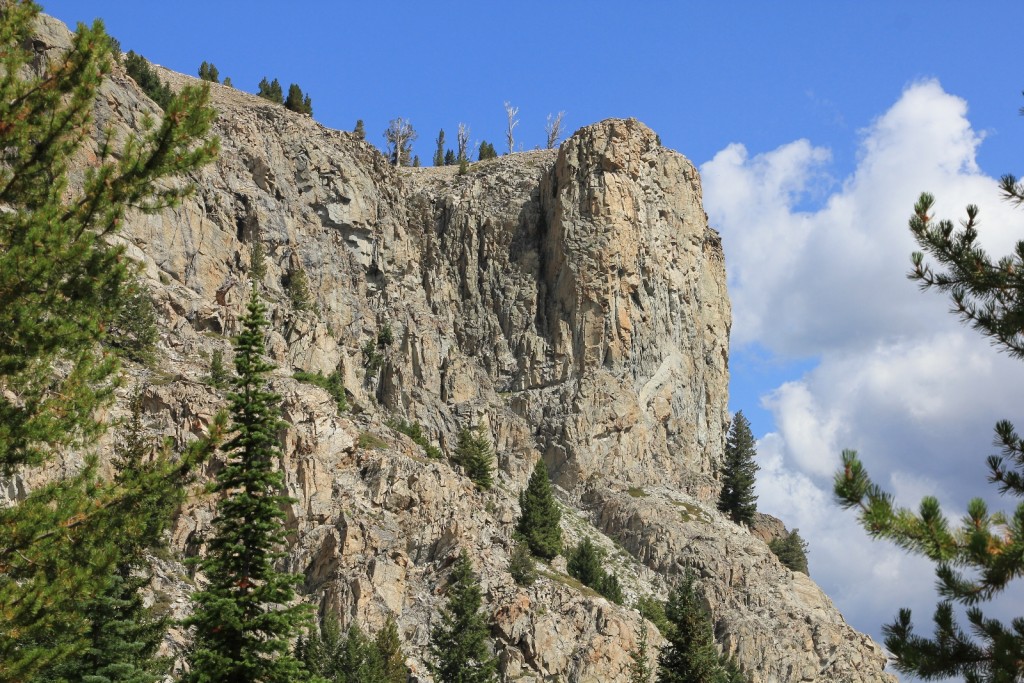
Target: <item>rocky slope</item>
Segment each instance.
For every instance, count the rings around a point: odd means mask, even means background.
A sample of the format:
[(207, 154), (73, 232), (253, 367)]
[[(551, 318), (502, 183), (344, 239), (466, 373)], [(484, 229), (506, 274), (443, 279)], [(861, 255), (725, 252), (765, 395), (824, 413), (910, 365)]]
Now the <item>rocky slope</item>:
[[(721, 243), (702, 209), (699, 173), (685, 157), (656, 143), (654, 133), (635, 120), (610, 120), (582, 128), (555, 150), (521, 153), (471, 165), (465, 176), (454, 169), (395, 169), (369, 144), (232, 88), (212, 85), (223, 154), (194, 178), (196, 197), (157, 216), (133, 216), (119, 236), (143, 267), (161, 316), (160, 362), (156, 370), (129, 369), (144, 388), (146, 416), (152, 431), (183, 442), (200, 434), (225, 397), (204, 382), (214, 350), (229, 353), (250, 280), (254, 244), (263, 246), (267, 274), (258, 283), (272, 310), (271, 354), (279, 367), (272, 381), (284, 399), (287, 486), (296, 502), (289, 511), (290, 569), (304, 574), (309, 600), (372, 629), (390, 613), (398, 619), (415, 674), (429, 681), (421, 658), (444, 591), (446, 568), (464, 547), (481, 575), (504, 676), (509, 680), (624, 681), (641, 620), (636, 610), (612, 604), (569, 579), (557, 559), (530, 589), (518, 588), (506, 572), (520, 491), (537, 459), (543, 459), (559, 489), (568, 543), (587, 535), (606, 547), (631, 603), (639, 594), (659, 595), (685, 566), (695, 567), (715, 617), (718, 640), (757, 681), (889, 681), (880, 647), (850, 628), (813, 581), (780, 565), (760, 538), (718, 516), (714, 502), (727, 422), (729, 311)], [(498, 454), (497, 487), (483, 494), (446, 461), (428, 459), (421, 448), (386, 425), (394, 418), (419, 421), (432, 442), (451, 450), (460, 427), (481, 426)], [(122, 72), (104, 85), (96, 110), (99, 122), (129, 129), (157, 109)], [(199, 553), (212, 515), (212, 502), (198, 495), (174, 528), (175, 549)], [(296, 369), (342, 373), (356, 411), (339, 415), (327, 393), (290, 378)], [(192, 581), (178, 564), (164, 561), (153, 594), (185, 611)], [(286, 286), (302, 270), (315, 300), (311, 311), (294, 310)], [(395, 339), (368, 368), (363, 350), (387, 326)], [(46, 20), (39, 44), (57, 50), (68, 41), (62, 25)], [(32, 480), (10, 481), (7, 496), (20, 496)], [(190, 79), (167, 71), (161, 73), (175, 88)]]

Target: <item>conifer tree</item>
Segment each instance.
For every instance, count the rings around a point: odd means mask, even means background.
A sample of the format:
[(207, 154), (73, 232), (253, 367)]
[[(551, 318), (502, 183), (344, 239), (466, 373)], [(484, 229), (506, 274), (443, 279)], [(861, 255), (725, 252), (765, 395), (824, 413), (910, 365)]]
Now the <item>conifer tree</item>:
[(444, 165), (445, 137), (445, 133), (442, 127), (439, 132), (436, 142), (437, 146), (433, 158), (433, 166), (440, 166)]
[[(92, 443), (104, 429), (97, 410), (113, 398), (119, 361), (99, 345), (130, 271), (122, 250), (107, 243), (130, 207), (151, 212), (177, 202), (192, 189), (188, 183), (160, 183), (164, 179), (196, 169), (216, 154), (216, 142), (202, 142), (213, 118), (205, 88), (187, 87), (167, 101), (160, 122), (144, 117), (140, 132), (116, 139), (109, 129), (100, 128), (93, 162), (71, 189), (67, 169), (95, 129), (91, 117), (98, 89), (109, 70), (113, 43), (99, 22), (76, 29), (67, 52), (36, 54), (31, 33), (40, 8), (33, 2), (6, 2), (0, 12), (0, 149), (5, 150), (0, 181), (0, 337), (0, 472), (7, 477), (49, 460), (57, 447), (79, 447)], [(99, 602), (111, 592), (111, 578), (126, 553), (150, 533), (152, 518), (138, 511), (173, 507), (180, 499), (192, 471), (209, 453), (211, 441), (203, 440), (174, 460), (161, 456), (126, 480), (112, 481), (101, 477), (96, 457), (89, 455), (80, 472), (37, 489), (21, 502), (0, 511), (0, 682), (45, 679), (86, 651), (109, 615)]]
[(409, 672), (401, 646), (397, 624), (393, 617), (389, 614), (383, 626), (374, 637), (374, 644), (379, 664), (379, 680), (383, 683), (407, 683)]
[(277, 104), (284, 104), (284, 95), (280, 82), (276, 78), (269, 82), (264, 77), (258, 85), (258, 90), (257, 95), (262, 98), (266, 99)]
[(660, 653), (657, 683), (723, 683), (724, 672), (715, 644), (711, 619), (703, 607), (695, 590), (693, 573), (688, 570), (683, 579), (671, 593), (665, 611), (672, 627), (666, 636), (668, 641)]
[(471, 430), (463, 427), (458, 436), (457, 447), (451, 458), (454, 463), (460, 465), (471, 480), (480, 488), (486, 490), (493, 485), (493, 471), (494, 455), (488, 440), (480, 428)]
[(353, 132), (359, 140), (365, 140), (365, 128), (364, 123), (362, 119), (357, 119)]
[(439, 624), (432, 630), (429, 646), (430, 658), (428, 666), (437, 683), (493, 683), (497, 681), (497, 663), (488, 643), (488, 626), (486, 618), (480, 612), (482, 601), (481, 591), (468, 556), (464, 549), (454, 564), (449, 580), (447, 605), (441, 611)]
[[(873, 483), (855, 450), (842, 452), (842, 468), (835, 476), (834, 491), (840, 506), (857, 509), (862, 526), (873, 537), (888, 539), (910, 552), (928, 557), (936, 566), (937, 587), (943, 599), (935, 608), (933, 638), (915, 633), (910, 609), (901, 609), (895, 622), (883, 627), (886, 647), (892, 652), (897, 670), (926, 680), (959, 677), (970, 683), (995, 683), (1024, 680), (1024, 616), (1018, 616), (1008, 624), (985, 616), (979, 604), (995, 599), (1014, 580), (1024, 575), (1024, 502), (1018, 502), (1012, 513), (992, 512), (980, 497), (967, 502), (966, 515), (958, 527), (951, 524), (934, 496), (924, 497), (917, 512), (895, 506), (893, 496)], [(910, 276), (924, 288), (950, 293), (955, 313), (1013, 357), (1024, 360), (1024, 241), (1017, 242), (1013, 253), (994, 261), (978, 244), (978, 207), (967, 206), (967, 218), (958, 229), (950, 220), (935, 221), (932, 212), (935, 197), (923, 192), (915, 206), (908, 226), (922, 252), (913, 252)], [(995, 442), (1002, 454), (988, 457), (989, 482), (996, 484), (1001, 494), (1024, 500), (1024, 442), (1010, 422), (1004, 420), (995, 424)], [(1017, 206), (1024, 204), (1024, 186), (1009, 174), (1000, 180), (1003, 197)], [(954, 613), (954, 602), (964, 606), (969, 628), (965, 630)], [(947, 270), (940, 272), (925, 262), (925, 253)]]
[(757, 497), (754, 493), (755, 476), (759, 466), (753, 461), (756, 454), (756, 446), (749, 422), (739, 410), (733, 418), (727, 438), (722, 473), (722, 485), (718, 505), (718, 509), (729, 516), (735, 523), (750, 524), (756, 512), (756, 503)]
[(213, 491), (221, 495), (206, 556), (197, 561), (209, 584), (193, 596), (194, 612), (185, 623), (194, 627), (194, 642), (188, 658), (192, 669), (185, 680), (191, 683), (287, 683), (300, 679), (306, 673), (301, 663), (291, 655), (290, 643), (306, 626), (310, 615), (306, 605), (290, 605), (301, 577), (276, 570), (273, 564), (285, 554), (284, 507), (292, 500), (279, 493), (283, 486), (283, 474), (273, 466), (280, 456), (278, 433), (284, 424), (279, 417), (279, 397), (268, 389), (266, 375), (274, 367), (265, 360), (265, 310), (254, 287), (242, 325), (242, 331), (235, 343), (235, 377), (229, 399), (234, 436), (222, 447), (229, 460), (218, 473)]
[(513, 579), (518, 585), (527, 587), (531, 585), (536, 581), (537, 575), (533, 557), (528, 546), (524, 543), (516, 543), (510, 557), (509, 568), (509, 572)]
[(220, 82), (218, 69), (211, 63), (203, 61), (200, 66), (198, 71), (198, 75), (201, 80), (209, 81), (214, 83), (218, 83)]
[(562, 544), (560, 521), (560, 510), (554, 498), (552, 486), (543, 459), (536, 463), (527, 487), (520, 493), (519, 500), (521, 513), (517, 526), (517, 534), (524, 539), (532, 553), (539, 557), (550, 560), (561, 552)]
[(311, 99), (308, 94), (304, 96), (299, 85), (294, 84), (290, 84), (287, 96), (284, 101), (284, 106), (288, 109), (295, 112), (312, 116), (312, 110)]
[(173, 93), (168, 85), (161, 80), (156, 71), (144, 57), (130, 50), (124, 57), (124, 64), (127, 73), (145, 93), (152, 100), (162, 109), (166, 109), (173, 97)]
[(454, 150), (448, 149), (445, 154), (444, 161), (444, 165), (456, 165), (458, 162), (455, 155)]
[(629, 679), (630, 683), (651, 683), (653, 672), (649, 660), (649, 649), (647, 621), (642, 619), (638, 642), (636, 648), (630, 651)]
[(808, 574), (807, 551), (807, 542), (798, 534), (798, 529), (794, 529), (784, 537), (770, 541), (769, 547), (782, 563), (791, 570)]

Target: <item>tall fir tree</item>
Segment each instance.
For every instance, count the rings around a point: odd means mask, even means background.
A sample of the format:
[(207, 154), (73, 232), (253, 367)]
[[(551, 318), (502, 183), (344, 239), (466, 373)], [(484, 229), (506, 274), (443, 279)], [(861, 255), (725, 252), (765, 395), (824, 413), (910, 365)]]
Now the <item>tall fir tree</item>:
[[(873, 483), (855, 450), (842, 452), (842, 469), (835, 475), (834, 492), (840, 506), (857, 509), (860, 523), (872, 537), (888, 539), (912, 553), (922, 555), (934, 562), (940, 600), (933, 616), (934, 634), (931, 638), (915, 633), (911, 610), (902, 608), (894, 622), (883, 627), (886, 647), (891, 651), (897, 670), (927, 680), (960, 677), (969, 683), (997, 683), (1024, 680), (1024, 616), (1017, 616), (1008, 624), (985, 615), (979, 604), (996, 599), (1014, 579), (1024, 576), (1024, 502), (1018, 502), (1013, 513), (992, 512), (981, 497), (970, 500), (960, 526), (951, 525), (935, 496), (924, 497), (917, 512), (896, 506), (892, 495)], [(923, 192), (915, 206), (908, 226), (922, 252), (913, 252), (910, 276), (923, 287), (950, 294), (954, 312), (1012, 357), (1024, 360), (1024, 241), (1017, 241), (1013, 253), (994, 261), (978, 243), (978, 208), (971, 204), (959, 229), (949, 220), (933, 220), (934, 196)], [(1003, 420), (995, 425), (995, 443), (1002, 453), (987, 457), (988, 481), (997, 485), (1000, 494), (1024, 500), (1024, 441), (1010, 422)], [(1024, 186), (1009, 174), (1001, 179), (1003, 198), (1018, 206), (1024, 205)], [(964, 606), (969, 629), (961, 627), (953, 603)], [(925, 253), (947, 270), (941, 272), (925, 262)]]
[(445, 139), (445, 133), (443, 129), (440, 129), (436, 142), (436, 149), (433, 158), (433, 166), (440, 166), (444, 165)]
[(756, 454), (756, 446), (749, 422), (740, 410), (733, 417), (727, 438), (722, 473), (722, 487), (718, 503), (718, 509), (729, 516), (736, 523), (748, 524), (752, 523), (756, 510), (757, 497), (754, 493), (757, 472), (759, 467), (754, 461)]
[(657, 683), (722, 683), (725, 675), (715, 644), (711, 619), (701, 603), (695, 588), (692, 571), (688, 570), (681, 581), (671, 593), (665, 611), (672, 627), (666, 635), (668, 641), (660, 653)]
[(629, 683), (650, 683), (654, 673), (650, 664), (649, 643), (647, 621), (642, 618), (638, 641), (636, 647), (629, 652), (631, 661), (629, 665)]
[(469, 557), (463, 549), (453, 566), (449, 580), (447, 604), (441, 611), (439, 624), (432, 630), (429, 646), (430, 659), (427, 665), (437, 683), (493, 683), (497, 681), (497, 662), (490, 649), (487, 620), (480, 611), (482, 602), (481, 591)]
[(458, 435), (457, 447), (451, 457), (454, 463), (461, 466), (469, 478), (479, 487), (485, 490), (490, 489), (493, 484), (493, 477), (494, 455), (489, 441), (480, 428), (474, 429), (463, 428)]
[(307, 627), (311, 615), (307, 605), (291, 604), (302, 577), (277, 570), (274, 563), (285, 555), (284, 506), (292, 501), (281, 493), (284, 475), (273, 466), (280, 457), (279, 431), (284, 425), (279, 416), (279, 396), (268, 389), (266, 375), (274, 367), (265, 360), (265, 309), (254, 286), (242, 324), (242, 331), (236, 341), (234, 390), (229, 397), (233, 436), (222, 448), (229, 459), (217, 475), (213, 490), (220, 496), (206, 555), (197, 561), (209, 584), (193, 596), (194, 612), (185, 622), (194, 628), (194, 641), (188, 656), (191, 670), (185, 680), (191, 683), (289, 683), (307, 675), (303, 665), (291, 653), (290, 642)]
[(560, 522), (560, 510), (554, 497), (551, 483), (543, 459), (536, 463), (527, 487), (520, 493), (519, 500), (521, 511), (517, 526), (517, 533), (527, 544), (534, 555), (550, 560), (560, 553), (562, 548), (562, 540)]
[[(107, 243), (130, 207), (152, 212), (177, 202), (192, 190), (189, 182), (160, 182), (197, 168), (216, 155), (217, 142), (203, 142), (214, 116), (204, 87), (187, 87), (167, 100), (161, 120), (144, 117), (139, 132), (116, 137), (110, 128), (100, 127), (91, 163), (72, 188), (68, 182), (69, 167), (97, 131), (91, 115), (101, 83), (110, 72), (112, 42), (99, 22), (77, 28), (65, 52), (36, 53), (32, 30), (40, 9), (34, 2), (5, 2), (0, 13), (0, 148), (5, 151), (0, 177), (0, 363), (0, 474), (10, 477), (49, 460), (57, 448), (90, 445), (105, 428), (97, 409), (110, 401), (118, 379), (118, 358), (100, 345), (129, 273), (123, 249)], [(193, 468), (210, 452), (205, 441), (175, 459), (160, 457), (128, 482), (102, 478), (96, 457), (88, 455), (80, 472), (39, 488), (0, 514), (0, 682), (44, 679), (91, 647), (93, 635), (109, 616), (97, 601), (111, 590), (111, 575), (124, 559), (124, 549), (150, 532), (136, 511), (180, 499)]]

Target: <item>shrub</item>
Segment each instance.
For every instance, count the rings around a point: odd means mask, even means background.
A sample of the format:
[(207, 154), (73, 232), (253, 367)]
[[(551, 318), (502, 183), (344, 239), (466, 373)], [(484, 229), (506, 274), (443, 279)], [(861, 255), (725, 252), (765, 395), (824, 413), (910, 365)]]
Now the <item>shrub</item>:
[(296, 380), (319, 387), (327, 391), (335, 401), (339, 414), (347, 410), (347, 398), (343, 380), (340, 372), (336, 370), (330, 374), (326, 376), (319, 372), (312, 373), (303, 371), (296, 371), (293, 376)]
[(456, 464), (462, 467), (468, 477), (479, 487), (485, 490), (490, 489), (493, 484), (493, 476), (492, 472), (494, 457), (489, 441), (480, 429), (471, 430), (463, 428), (459, 433), (457, 449), (450, 459)]
[(430, 443), (423, 431), (421, 425), (417, 422), (407, 422), (403, 420), (393, 420), (387, 422), (388, 426), (397, 431), (408, 436), (418, 445), (423, 448), (428, 457), (435, 459), (439, 459), (442, 454), (439, 448)]
[(537, 577), (537, 573), (533, 558), (528, 546), (524, 543), (517, 543), (510, 557), (509, 570), (512, 577), (519, 586), (529, 586), (533, 584)]

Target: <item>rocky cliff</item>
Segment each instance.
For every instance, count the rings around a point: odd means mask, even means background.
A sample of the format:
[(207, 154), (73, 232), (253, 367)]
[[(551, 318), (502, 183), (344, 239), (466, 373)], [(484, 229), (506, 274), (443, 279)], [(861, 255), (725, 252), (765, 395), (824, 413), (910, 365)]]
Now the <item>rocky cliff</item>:
[[(635, 609), (610, 603), (569, 579), (557, 559), (530, 589), (519, 588), (506, 573), (520, 492), (535, 462), (543, 458), (558, 488), (569, 543), (587, 535), (606, 548), (631, 602), (643, 594), (662, 596), (682, 567), (695, 567), (715, 618), (717, 639), (758, 682), (888, 680), (880, 647), (850, 628), (813, 581), (780, 565), (762, 540), (716, 513), (717, 475), (727, 424), (729, 310), (721, 242), (702, 210), (700, 177), (690, 160), (658, 144), (654, 133), (636, 120), (609, 120), (578, 130), (556, 150), (521, 153), (474, 164), (461, 176), (455, 168), (393, 169), (372, 145), (237, 90), (212, 84), (222, 156), (194, 178), (197, 195), (176, 209), (129, 220), (120, 234), (154, 294), (162, 325), (158, 368), (128, 368), (143, 388), (147, 423), (154, 432), (184, 442), (200, 434), (225, 397), (205, 382), (214, 350), (227, 354), (246, 297), (257, 243), (265, 255), (260, 288), (272, 311), (273, 386), (284, 396), (284, 469), (291, 497), (289, 568), (304, 575), (309, 601), (373, 629), (390, 613), (398, 620), (414, 672), (425, 680), (424, 649), (443, 594), (446, 569), (462, 547), (470, 553), (481, 577), (505, 680), (624, 681), (641, 620)], [(480, 426), (495, 445), (498, 469), (495, 489), (482, 493), (445, 460), (434, 460), (386, 423), (396, 419), (419, 421), (432, 442), (451, 450), (460, 427)], [(99, 122), (131, 129), (144, 115), (161, 113), (120, 71), (105, 84), (96, 110)], [(201, 553), (213, 503), (199, 494), (175, 526), (174, 548), (184, 553)], [(161, 561), (153, 595), (185, 611), (192, 580), (176, 561)], [(290, 377), (299, 370), (342, 373), (354, 410), (340, 415), (327, 393)], [(309, 310), (295, 310), (286, 288), (302, 272), (308, 280), (313, 303)], [(62, 25), (47, 21), (40, 44), (57, 50), (68, 41)], [(31, 478), (9, 483), (7, 496), (22, 495)], [(383, 329), (391, 329), (393, 344), (376, 345)], [(190, 79), (164, 70), (174, 88)], [(380, 357), (367, 363), (366, 342)]]

